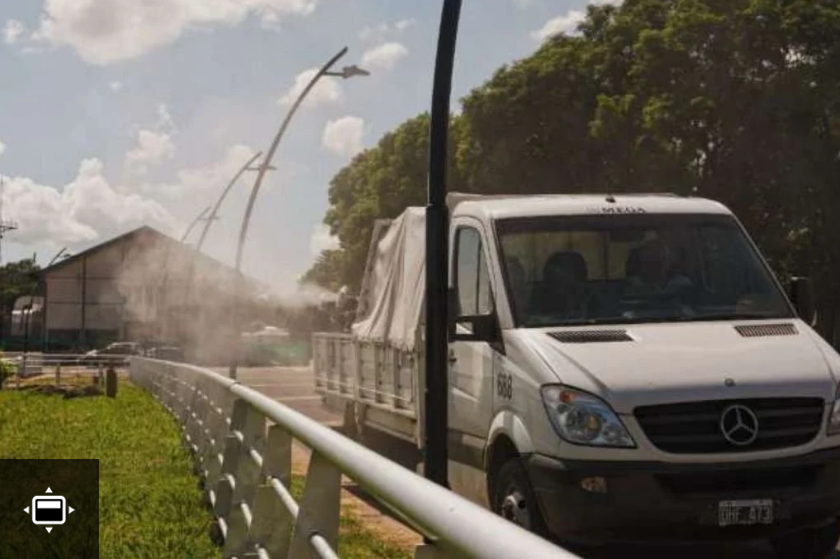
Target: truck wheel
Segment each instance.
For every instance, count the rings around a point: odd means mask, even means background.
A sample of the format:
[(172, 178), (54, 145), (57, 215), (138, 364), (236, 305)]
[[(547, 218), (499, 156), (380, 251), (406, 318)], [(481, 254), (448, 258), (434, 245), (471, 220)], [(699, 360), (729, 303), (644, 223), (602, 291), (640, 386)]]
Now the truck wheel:
[(777, 539), (771, 540), (771, 544), (776, 554), (779, 559), (826, 559), (832, 556), (840, 538), (840, 523), (836, 521), (819, 528), (806, 529)]
[(526, 471), (519, 458), (513, 458), (504, 463), (500, 469), (493, 474), (492, 499), (492, 510), (497, 514), (513, 522), (523, 528), (543, 537), (548, 537), (548, 530), (543, 519)]

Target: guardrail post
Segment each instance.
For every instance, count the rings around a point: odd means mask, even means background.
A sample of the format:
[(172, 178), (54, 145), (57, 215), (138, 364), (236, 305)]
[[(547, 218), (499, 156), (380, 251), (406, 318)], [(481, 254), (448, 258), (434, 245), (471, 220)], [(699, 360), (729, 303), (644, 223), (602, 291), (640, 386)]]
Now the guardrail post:
[(55, 373), (55, 381), (57, 386), (60, 385), (61, 379), (61, 366), (60, 362), (56, 364)]
[(292, 471), (292, 437), (284, 428), (278, 425), (269, 426), (264, 462), (261, 476), (264, 483), (257, 488), (255, 499), (253, 523), (251, 529), (251, 542), (266, 550), (270, 557), (287, 558), (294, 520), (294, 516), (281, 499), (272, 485), (272, 480), (281, 484), (289, 491), (291, 487)]
[(241, 435), (241, 445), (239, 449), (239, 457), (235, 470), (235, 477), (229, 515), (227, 519), (228, 531), (224, 548), (224, 556), (231, 557), (249, 550), (249, 534), (252, 522), (254, 497), (259, 484), (262, 465), (257, 463), (251, 454), (252, 450), (261, 454), (265, 441), (265, 417), (249, 404), (245, 404), (244, 410), (240, 407), (236, 416), (235, 430)]
[[(201, 430), (203, 423), (203, 408), (204, 394), (202, 388), (202, 382), (198, 377), (188, 378), (184, 385), (184, 390), (188, 393), (188, 397), (184, 399), (186, 404), (183, 416), (185, 431), (184, 430), (185, 438), (188, 444), (188, 449), (195, 460), (199, 460), (200, 456), (202, 442)], [(198, 473), (197, 464), (195, 464), (194, 472)]]
[(228, 390), (214, 384), (210, 392), (212, 399), (210, 403), (211, 412), (207, 424), (210, 440), (205, 452), (204, 462), (205, 466), (205, 492), (209, 504), (212, 508), (216, 500), (215, 485), (222, 473), (223, 455), (229, 430), (226, 419), (230, 410)]
[(304, 490), (296, 523), (289, 557), (294, 558), (317, 557), (311, 546), (311, 538), (316, 535), (321, 536), (332, 549), (337, 549), (340, 514), (341, 471), (318, 453), (313, 450), (310, 460)]

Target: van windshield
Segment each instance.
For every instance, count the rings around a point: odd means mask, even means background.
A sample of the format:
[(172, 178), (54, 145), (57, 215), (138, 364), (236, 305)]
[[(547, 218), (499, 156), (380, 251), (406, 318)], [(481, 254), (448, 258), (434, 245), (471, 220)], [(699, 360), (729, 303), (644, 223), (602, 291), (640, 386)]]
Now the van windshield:
[(795, 315), (768, 269), (734, 219), (724, 215), (660, 215), (643, 214), (504, 219), (496, 223), (509, 299), (517, 325), (524, 327), (654, 322), (791, 318)]

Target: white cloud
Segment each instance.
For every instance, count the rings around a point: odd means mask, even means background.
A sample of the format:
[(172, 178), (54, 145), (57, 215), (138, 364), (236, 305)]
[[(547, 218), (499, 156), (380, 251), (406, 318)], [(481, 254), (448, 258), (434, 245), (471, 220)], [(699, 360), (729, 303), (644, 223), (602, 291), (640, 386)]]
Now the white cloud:
[(126, 165), (129, 170), (142, 174), (151, 166), (173, 159), (175, 154), (175, 145), (172, 138), (172, 134), (176, 129), (174, 121), (166, 104), (160, 102), (156, 108), (157, 121), (153, 129), (144, 128), (137, 132), (137, 146), (126, 153)]
[(131, 168), (144, 173), (150, 165), (154, 165), (173, 158), (175, 153), (175, 147), (170, 135), (166, 133), (147, 130), (140, 130), (137, 137), (137, 146), (126, 154), (126, 164)]
[(282, 17), (292, 15), (309, 15), (315, 10), (318, 0), (46, 0), (39, 29), (33, 34), (33, 38), (58, 47), (65, 46), (75, 49), (80, 57), (89, 63), (102, 66), (125, 60), (136, 59), (155, 49), (176, 41), (188, 30), (216, 26), (235, 26), (250, 16), (259, 17), (263, 22), (274, 25)]
[(363, 118), (352, 116), (346, 116), (335, 120), (327, 121), (322, 138), (322, 146), (337, 155), (348, 158), (352, 157), (363, 150), (364, 124)]
[[(535, 40), (542, 41), (562, 33), (568, 34), (572, 34), (576, 32), (579, 26), (584, 20), (586, 16), (586, 10), (569, 10), (566, 14), (551, 19), (545, 23), (543, 27), (531, 33), (531, 37)], [(624, 0), (590, 0), (588, 4), (598, 6), (609, 5), (618, 6), (622, 4)], [(517, 0), (521, 5), (524, 0)]]
[(383, 22), (375, 26), (366, 26), (358, 32), (358, 37), (364, 41), (384, 41), (391, 37), (399, 35), (416, 24), (416, 20), (412, 18), (405, 18), (392, 23)]
[(361, 60), (361, 64), (365, 69), (378, 70), (391, 70), (402, 59), (409, 54), (406, 47), (400, 43), (394, 42), (389, 43), (385, 43), (369, 50), (364, 53)]
[(0, 156), (1, 156), (5, 153), (7, 145), (1, 141), (0, 142)]
[(571, 10), (564, 15), (553, 18), (546, 22), (542, 28), (531, 33), (532, 38), (536, 40), (542, 41), (562, 33), (571, 33), (575, 31), (580, 23), (585, 19), (585, 12), (578, 10)]
[(113, 92), (119, 92), (123, 87), (123, 83), (120, 81), (113, 81), (109, 83), (109, 86)]
[(398, 31), (403, 31), (408, 28), (416, 24), (416, 20), (412, 18), (404, 19), (398, 21), (394, 24), (394, 28)]
[(4, 42), (11, 45), (17, 43), (21, 37), (27, 30), (24, 24), (17, 20), (11, 19), (7, 21), (3, 31), (4, 38)]
[[(177, 180), (170, 184), (157, 184), (145, 185), (142, 189), (148, 192), (157, 192), (173, 198), (193, 198), (196, 194), (211, 191), (215, 192), (230, 181), (238, 171), (256, 152), (253, 148), (240, 144), (229, 147), (220, 160), (204, 167), (180, 170), (177, 174)], [(247, 177), (253, 177), (253, 174), (246, 174), (242, 181), (247, 182)]]
[(156, 109), (158, 119), (157, 124), (157, 130), (175, 131), (175, 124), (167, 105), (164, 103), (159, 103)]
[[(305, 108), (313, 108), (319, 105), (340, 104), (343, 100), (343, 92), (339, 82), (335, 79), (329, 77), (325, 77), (320, 80), (309, 93), (303, 104)], [(281, 105), (292, 105), (305, 88), (310, 81), (318, 72), (318, 68), (313, 68), (305, 71), (297, 75), (295, 79), (294, 84), (278, 101)]]
[(5, 191), (6, 214), (13, 217), (21, 227), (15, 232), (15, 241), (22, 244), (66, 245), (71, 249), (127, 231), (145, 224), (169, 232), (175, 222), (171, 214), (159, 203), (136, 193), (122, 193), (122, 189), (113, 187), (104, 176), (103, 164), (97, 159), (85, 159), (81, 163), (76, 177), (61, 189), (39, 184), (28, 178), (12, 177), (7, 179)]
[(310, 248), (312, 255), (316, 256), (320, 255), (323, 251), (330, 250), (337, 250), (340, 246), (340, 242), (338, 238), (332, 235), (328, 226), (320, 223), (314, 230), (310, 238)]

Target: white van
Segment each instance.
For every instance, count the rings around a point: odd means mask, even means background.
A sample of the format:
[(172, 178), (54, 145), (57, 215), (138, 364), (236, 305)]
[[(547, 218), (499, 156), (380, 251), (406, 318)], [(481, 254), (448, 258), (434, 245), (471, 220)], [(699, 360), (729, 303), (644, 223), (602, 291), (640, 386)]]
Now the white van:
[[(840, 512), (840, 356), (812, 330), (808, 281), (795, 279), (790, 300), (740, 223), (724, 205), (704, 199), (662, 195), (570, 196), (490, 196), (450, 195), (450, 247), (453, 326), (450, 345), (449, 451), (451, 488), (537, 533), (565, 542), (592, 543), (644, 540), (770, 540), (780, 557), (826, 557), (837, 544)], [(374, 232), (353, 335), (315, 334), (314, 361), (317, 389), (331, 401), (342, 401), (352, 433), (371, 429), (423, 445), (423, 392), (424, 209), (412, 208)]]

